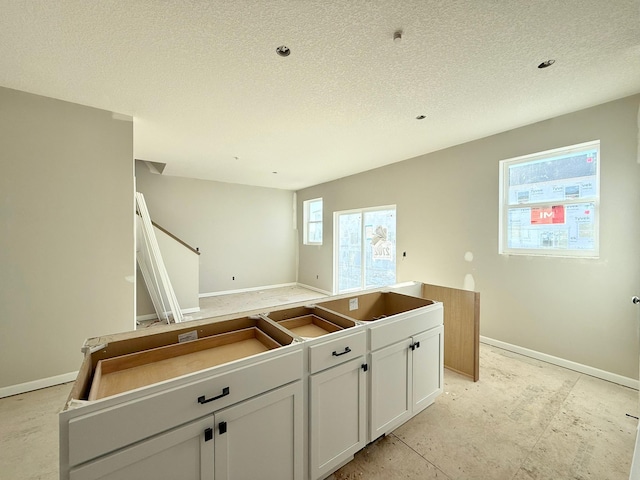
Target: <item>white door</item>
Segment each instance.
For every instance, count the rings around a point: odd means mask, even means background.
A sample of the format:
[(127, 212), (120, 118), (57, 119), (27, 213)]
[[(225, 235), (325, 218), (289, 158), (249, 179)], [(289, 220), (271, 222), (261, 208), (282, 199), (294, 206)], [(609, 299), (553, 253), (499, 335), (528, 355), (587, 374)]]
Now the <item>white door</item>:
[(293, 383), (214, 413), (215, 423), (215, 480), (303, 480), (303, 423), (302, 380)]
[(310, 377), (310, 466), (312, 479), (324, 478), (327, 474), (365, 446), (367, 442), (366, 423), (366, 371), (368, 367), (364, 365), (364, 357), (360, 357), (349, 362), (331, 368)]
[[(632, 464), (630, 474), (630, 480), (640, 480), (640, 430), (637, 434), (636, 442)], [(635, 295), (632, 299), (633, 304), (640, 305), (640, 298)], [(640, 424), (638, 428), (640, 429)]]
[(410, 359), (410, 351), (411, 340), (407, 339), (385, 348), (376, 351), (371, 354), (370, 391), (370, 442), (389, 432), (404, 422), (411, 416), (412, 400), (411, 394), (412, 378)]
[(413, 404), (413, 415), (430, 405), (434, 400), (443, 390), (443, 348), (444, 343), (443, 338), (444, 327), (440, 326), (429, 330), (412, 338), (412, 342), (413, 390), (412, 394)]
[(214, 480), (214, 450), (213, 429), (214, 417), (211, 415), (202, 419), (163, 433), (113, 454), (105, 456), (80, 467), (70, 470), (70, 480)]
[(379, 207), (338, 212), (334, 214), (334, 240), (335, 273), (334, 292), (343, 293), (370, 288), (380, 287), (396, 283), (396, 206)]

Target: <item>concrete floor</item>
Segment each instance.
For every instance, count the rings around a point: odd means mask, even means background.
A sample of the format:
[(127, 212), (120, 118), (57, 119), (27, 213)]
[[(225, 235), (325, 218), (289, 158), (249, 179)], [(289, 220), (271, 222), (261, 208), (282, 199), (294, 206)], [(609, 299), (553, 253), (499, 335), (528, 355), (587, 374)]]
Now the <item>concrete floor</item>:
[(204, 297), (200, 299), (200, 312), (185, 315), (185, 320), (193, 320), (206, 318), (216, 315), (232, 314), (236, 312), (253, 310), (258, 309), (267, 309), (272, 307), (290, 303), (310, 301), (326, 297), (326, 295), (299, 286), (291, 285), (293, 286), (280, 287), (220, 296)]
[[(200, 298), (199, 303), (200, 311), (184, 315), (183, 321), (188, 321), (204, 319), (212, 317), (259, 309), (267, 313), (269, 308), (286, 304), (309, 301), (310, 303), (327, 295), (298, 286), (292, 285), (283, 287), (271, 288), (260, 290)], [(157, 320), (140, 321), (139, 328), (144, 328), (158, 324)]]
[(490, 346), (482, 344), (480, 351), (480, 382), (474, 383), (458, 374), (445, 370), (445, 391), (434, 404), (386, 437), (373, 443), (357, 454), (353, 460), (333, 475), (330, 480), (446, 479), (511, 480), (627, 480), (634, 448), (637, 420), (625, 414), (638, 415), (638, 391)]
[[(429, 479), (452, 480), (464, 479), (501, 480), (627, 480), (634, 446), (637, 420), (625, 414), (638, 415), (638, 391), (483, 344), (480, 350), (480, 381), (476, 383), (445, 369), (445, 391), (434, 404), (389, 435), (366, 447), (348, 464), (331, 476), (330, 480), (364, 480)], [(0, 400), (0, 480), (58, 480), (58, 413), (67, 399), (72, 384), (65, 384)], [(284, 288), (202, 299), (199, 318), (313, 299), (323, 295), (296, 287)]]

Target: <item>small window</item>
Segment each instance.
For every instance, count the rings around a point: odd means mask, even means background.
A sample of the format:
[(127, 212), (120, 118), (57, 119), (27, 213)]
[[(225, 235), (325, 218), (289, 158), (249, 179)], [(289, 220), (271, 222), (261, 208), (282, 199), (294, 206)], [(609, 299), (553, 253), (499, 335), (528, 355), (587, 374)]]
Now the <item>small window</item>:
[(321, 198), (305, 201), (304, 202), (304, 245), (322, 245), (323, 231), (323, 199)]
[(586, 143), (506, 160), (500, 162), (500, 223), (499, 253), (513, 255), (539, 255), (569, 257), (599, 257), (599, 187), (600, 141)]

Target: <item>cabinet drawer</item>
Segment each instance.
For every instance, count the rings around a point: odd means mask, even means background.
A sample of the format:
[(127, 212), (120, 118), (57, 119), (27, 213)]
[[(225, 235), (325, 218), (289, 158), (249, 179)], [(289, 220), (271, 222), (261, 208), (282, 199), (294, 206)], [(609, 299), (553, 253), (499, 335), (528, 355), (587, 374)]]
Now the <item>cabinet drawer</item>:
[(443, 324), (443, 309), (441, 303), (436, 303), (427, 307), (401, 314), (397, 317), (391, 317), (388, 319), (377, 320), (369, 327), (370, 343), (370, 350), (374, 351), (410, 337), (416, 334)]
[(365, 331), (361, 331), (313, 345), (309, 347), (309, 357), (310, 373), (312, 374), (333, 366), (338, 365), (363, 355), (366, 353), (366, 336)]
[(185, 377), (167, 382), (152, 389), (153, 393), (148, 394), (142, 389), (123, 396), (121, 402), (117, 396), (97, 403), (91, 412), (71, 418), (68, 425), (69, 447), (69, 467), (74, 466), (203, 416), (228, 406), (296, 380), (302, 378), (302, 349), (296, 350), (249, 364), (239, 368), (216, 373), (215, 368), (209, 372), (199, 372), (195, 381)]

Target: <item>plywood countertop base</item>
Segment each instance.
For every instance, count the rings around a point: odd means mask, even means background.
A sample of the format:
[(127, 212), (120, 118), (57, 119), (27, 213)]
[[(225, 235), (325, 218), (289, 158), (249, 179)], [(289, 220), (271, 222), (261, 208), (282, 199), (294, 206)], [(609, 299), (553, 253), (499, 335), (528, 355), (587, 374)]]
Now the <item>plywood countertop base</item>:
[(305, 315), (305, 316), (279, 321), (278, 323), (294, 334), (304, 338), (314, 338), (338, 331), (343, 330), (343, 328), (319, 317), (315, 315)]
[(99, 361), (95, 373), (88, 400), (96, 400), (184, 375), (264, 352), (277, 346), (273, 340), (258, 329), (245, 329), (247, 330), (172, 346), (120, 357)]

